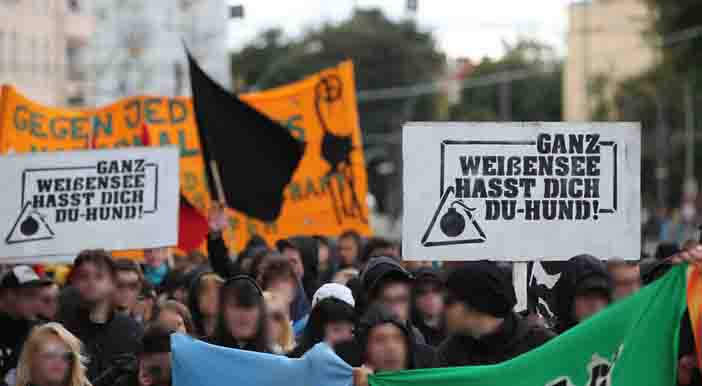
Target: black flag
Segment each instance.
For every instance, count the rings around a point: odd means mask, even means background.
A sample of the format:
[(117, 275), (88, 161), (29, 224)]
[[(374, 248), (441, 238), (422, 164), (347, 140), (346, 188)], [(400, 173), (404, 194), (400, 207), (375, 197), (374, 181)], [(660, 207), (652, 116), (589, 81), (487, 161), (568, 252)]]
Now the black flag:
[(289, 182), (304, 152), (304, 145), (296, 140), (283, 126), (269, 118), (224, 89), (205, 74), (188, 51), (188, 57), (195, 115), (201, 141), (211, 193), (226, 201), (228, 206), (250, 216), (268, 222), (276, 220), (280, 213), (283, 201), (283, 190)]

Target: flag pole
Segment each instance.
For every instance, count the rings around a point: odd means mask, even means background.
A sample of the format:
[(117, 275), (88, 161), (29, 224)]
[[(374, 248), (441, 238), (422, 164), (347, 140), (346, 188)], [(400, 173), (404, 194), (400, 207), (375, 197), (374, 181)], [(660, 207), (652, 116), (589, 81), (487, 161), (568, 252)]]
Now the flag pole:
[(227, 207), (226, 199), (218, 168), (218, 164), (217, 164), (216, 160), (211, 157), (209, 164), (211, 170), (213, 181), (216, 191), (218, 197), (218, 201), (223, 207)]

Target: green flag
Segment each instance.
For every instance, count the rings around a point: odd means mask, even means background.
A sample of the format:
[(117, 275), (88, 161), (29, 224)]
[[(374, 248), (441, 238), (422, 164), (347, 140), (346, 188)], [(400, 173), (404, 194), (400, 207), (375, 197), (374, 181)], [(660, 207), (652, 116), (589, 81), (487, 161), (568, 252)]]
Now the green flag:
[(676, 378), (679, 325), (686, 306), (686, 266), (680, 265), (675, 267), (667, 274), (635, 295), (619, 302), (541, 347), (512, 360), (497, 365), (419, 370), (374, 375), (369, 378), (370, 386), (632, 386), (636, 385), (659, 386), (676, 385)]

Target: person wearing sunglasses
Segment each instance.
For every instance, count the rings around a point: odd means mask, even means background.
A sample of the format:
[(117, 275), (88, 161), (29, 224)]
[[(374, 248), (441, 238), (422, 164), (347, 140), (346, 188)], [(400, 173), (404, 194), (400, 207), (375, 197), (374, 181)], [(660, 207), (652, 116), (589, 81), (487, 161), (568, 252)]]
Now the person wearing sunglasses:
[(84, 365), (84, 358), (81, 353), (81, 341), (58, 323), (51, 322), (34, 328), (31, 333), (22, 351), (16, 373), (15, 386), (90, 386)]
[(268, 332), (265, 302), (262, 291), (256, 282), (248, 276), (240, 275), (228, 279), (221, 288), (219, 294), (219, 314), (213, 337), (206, 339), (210, 343), (226, 347), (264, 353), (271, 353), (270, 341)]

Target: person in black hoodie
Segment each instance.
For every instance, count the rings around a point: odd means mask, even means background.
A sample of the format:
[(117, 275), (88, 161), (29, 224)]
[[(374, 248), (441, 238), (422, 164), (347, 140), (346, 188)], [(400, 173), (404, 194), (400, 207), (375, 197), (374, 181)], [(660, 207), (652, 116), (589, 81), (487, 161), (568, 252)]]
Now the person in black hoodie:
[(67, 329), (82, 341), (89, 360), (87, 367), (88, 378), (92, 380), (126, 356), (133, 356), (137, 350), (142, 333), (142, 326), (132, 318), (115, 312), (113, 298), (116, 285), (116, 268), (110, 256), (105, 250), (87, 250), (80, 253), (74, 263), (71, 287), (64, 290), (61, 299), (59, 319)]
[(418, 329), (412, 325), (410, 318), (411, 308), (411, 295), (414, 282), (414, 276), (406, 270), (401, 265), (396, 259), (388, 257), (378, 257), (370, 261), (361, 275), (360, 279), (364, 293), (367, 297), (368, 305), (381, 304), (393, 313), (398, 320), (406, 324), (414, 340), (418, 343), (425, 344), (426, 342), (424, 337)]
[(152, 323), (146, 329), (136, 357), (129, 362), (120, 367), (115, 367), (101, 377), (93, 386), (172, 386), (171, 370), (172, 366), (170, 337), (175, 331), (160, 323)]
[(14, 267), (4, 274), (0, 282), (0, 290), (3, 300), (3, 306), (0, 312), (0, 385), (4, 381), (9, 384), (13, 383), (14, 374), (23, 345), (29, 335), (31, 329), (38, 324), (38, 314), (41, 307), (41, 289), (49, 280), (41, 279), (32, 268), (26, 265), (21, 265)]
[(496, 364), (513, 358), (541, 345), (553, 337), (553, 333), (522, 318), (513, 311), (517, 299), (511, 279), (507, 273), (492, 262), (481, 261), (466, 263), (449, 274), (446, 284), (447, 291), (446, 302), (446, 322), (448, 330), (451, 335), (438, 349), (438, 359), (440, 367), (466, 366)]
[(418, 269), (414, 274), (415, 278), (415, 282), (412, 293), (413, 302), (412, 313), (412, 319), (413, 323), (423, 335), (426, 340), (427, 344), (433, 347), (437, 347), (445, 340), (446, 336), (445, 325), (443, 316), (444, 312), (444, 282), (438, 270), (428, 267)]
[(601, 261), (590, 255), (579, 255), (570, 259), (565, 266), (560, 279), (553, 288), (556, 295), (556, 308), (554, 312), (557, 319), (555, 329), (558, 334), (562, 333), (607, 307), (612, 302), (612, 283), (605, 266)]
[(268, 333), (265, 302), (261, 289), (253, 279), (247, 276), (240, 275), (231, 278), (226, 281), (220, 290), (219, 301), (219, 311), (218, 320), (214, 335), (206, 340), (210, 343), (226, 347), (265, 353), (272, 353)]

